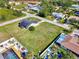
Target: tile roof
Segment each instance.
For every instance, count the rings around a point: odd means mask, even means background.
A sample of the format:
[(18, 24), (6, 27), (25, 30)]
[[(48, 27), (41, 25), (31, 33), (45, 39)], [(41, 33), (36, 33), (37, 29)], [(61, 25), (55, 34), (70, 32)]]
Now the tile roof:
[(77, 39), (71, 36), (67, 36), (65, 40), (66, 41), (61, 42), (60, 44), (66, 48), (70, 50), (79, 55), (79, 43)]

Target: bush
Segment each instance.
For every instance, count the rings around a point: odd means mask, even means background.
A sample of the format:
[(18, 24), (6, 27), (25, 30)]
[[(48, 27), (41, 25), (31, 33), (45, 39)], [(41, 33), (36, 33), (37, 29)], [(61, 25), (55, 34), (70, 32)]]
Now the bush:
[(45, 17), (50, 20), (53, 20), (53, 18), (54, 17), (50, 16)]
[(66, 30), (66, 29), (62, 31), (66, 34), (73, 32), (71, 31), (73, 30)]
[(4, 15), (0, 15), (0, 20), (5, 20), (5, 16)]
[(12, 6), (8, 4), (7, 7), (7, 9), (10, 9), (11, 7)]
[(45, 17), (45, 14), (43, 12), (39, 12), (38, 15), (38, 16), (43, 17)]
[(35, 29), (32, 25), (30, 28), (29, 26), (29, 31), (34, 31)]

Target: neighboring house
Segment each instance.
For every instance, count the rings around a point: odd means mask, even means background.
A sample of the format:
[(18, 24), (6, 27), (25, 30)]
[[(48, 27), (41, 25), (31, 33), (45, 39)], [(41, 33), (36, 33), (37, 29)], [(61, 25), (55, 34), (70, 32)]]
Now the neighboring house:
[(79, 2), (79, 0), (72, 0), (75, 2)]
[(79, 21), (79, 17), (77, 16), (71, 16), (70, 15), (69, 20), (78, 21)]
[(20, 1), (40, 1), (38, 0), (17, 0)]
[[(27, 55), (28, 50), (21, 45), (13, 36), (11, 39), (10, 37), (10, 39), (5, 41), (1, 43), (0, 44), (0, 59), (13, 59), (11, 58), (16, 59), (23, 59), (23, 56), (22, 58), (21, 53), (23, 53), (23, 52)], [(24, 49), (24, 50), (23, 51), (23, 49)]]
[(39, 2), (39, 0), (8, 0), (11, 2), (15, 1), (16, 2), (28, 3), (30, 3), (35, 4)]
[(75, 30), (74, 29), (73, 34), (79, 36), (79, 30)]
[(29, 4), (28, 3), (28, 8), (32, 8), (33, 7), (37, 5)]
[(66, 16), (62, 13), (53, 12), (52, 14), (55, 18), (60, 19), (64, 18)]
[(79, 16), (79, 11), (76, 11), (75, 14), (77, 16)]
[(72, 5), (71, 8), (74, 9), (78, 10), (79, 12), (79, 5)]
[(40, 6), (31, 4), (28, 4), (28, 8), (31, 10), (39, 12), (42, 8)]
[(68, 35), (66, 35), (64, 39), (65, 40), (61, 40), (62, 38), (57, 40), (57, 43), (69, 50), (78, 55), (79, 55), (79, 35), (76, 34), (78, 33), (74, 34), (70, 35), (72, 34)]
[(41, 7), (40, 6), (36, 6), (29, 9), (39, 12), (41, 9)]

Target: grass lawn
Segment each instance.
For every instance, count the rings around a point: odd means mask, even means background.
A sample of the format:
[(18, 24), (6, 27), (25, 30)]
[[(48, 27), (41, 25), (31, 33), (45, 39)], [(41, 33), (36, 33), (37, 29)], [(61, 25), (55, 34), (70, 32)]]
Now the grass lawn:
[(24, 16), (26, 15), (21, 13), (10, 9), (3, 8), (1, 9), (0, 10), (0, 23), (6, 21), (20, 17)]
[(48, 17), (44, 17), (47, 19), (53, 21), (55, 18), (52, 16), (46, 16)]
[(27, 6), (27, 4), (21, 4), (13, 7), (17, 8), (15, 9), (21, 9)]
[(41, 20), (34, 17), (30, 17), (25, 19), (28, 19), (26, 20), (33, 21), (37, 21), (37, 22), (41, 21)]
[(32, 10), (28, 10), (30, 11), (26, 11), (31, 14), (35, 14), (38, 13)]
[(9, 35), (3, 27), (0, 27), (0, 43), (10, 38), (10, 36)]
[[(22, 43), (24, 47), (25, 46), (29, 51), (29, 55), (32, 54), (37, 54), (39, 50), (40, 51), (43, 50), (53, 39), (54, 41), (54, 38), (64, 29), (57, 26), (47, 23), (42, 23), (34, 29), (36, 30), (31, 32), (30, 31), (26, 29), (22, 29), (18, 27), (18, 22), (12, 24), (11, 24), (10, 24), (3, 27), (3, 29), (5, 29), (10, 35), (15, 37), (20, 43), (21, 41), (21, 45)], [(0, 29), (1, 31), (1, 27)]]

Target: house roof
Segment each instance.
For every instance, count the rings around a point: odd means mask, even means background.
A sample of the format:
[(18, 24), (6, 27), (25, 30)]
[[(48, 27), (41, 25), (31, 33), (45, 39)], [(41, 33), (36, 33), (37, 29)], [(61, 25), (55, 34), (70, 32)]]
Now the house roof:
[(34, 8), (30, 8), (33, 10), (41, 10), (37, 7), (32, 7)]
[(77, 38), (69, 35), (65, 38), (65, 40), (60, 43), (61, 45), (70, 50), (79, 55), (79, 41), (76, 39)]
[(65, 15), (62, 13), (53, 12), (52, 15), (56, 17), (57, 18), (63, 18)]
[(78, 20), (79, 20), (79, 17), (77, 16), (70, 16), (69, 19)]
[(79, 0), (72, 0), (78, 2), (79, 2)]
[(29, 9), (35, 10), (39, 11), (41, 8), (41, 7), (36, 5), (28, 4)]
[(27, 27), (33, 22), (31, 22), (27, 20), (22, 20), (19, 25), (22, 27), (28, 28)]
[(28, 4), (28, 7), (32, 8), (32, 7), (36, 6), (32, 4)]
[(79, 37), (79, 30), (74, 30), (73, 33), (74, 35), (78, 35)]
[(76, 10), (75, 15), (79, 16), (79, 11), (77, 11)]
[(72, 5), (72, 8), (79, 9), (79, 5)]

